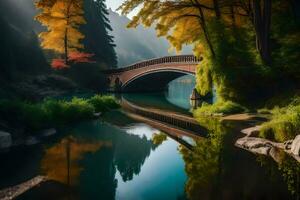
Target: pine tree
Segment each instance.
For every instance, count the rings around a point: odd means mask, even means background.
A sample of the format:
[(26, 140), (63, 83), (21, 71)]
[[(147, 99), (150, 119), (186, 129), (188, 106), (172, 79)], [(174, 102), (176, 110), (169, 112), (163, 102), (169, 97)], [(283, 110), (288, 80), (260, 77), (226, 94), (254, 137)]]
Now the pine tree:
[(116, 53), (114, 48), (115, 46), (113, 36), (109, 35), (109, 31), (112, 31), (112, 27), (110, 26), (110, 22), (107, 16), (109, 14), (104, 0), (85, 0), (85, 4), (84, 6), (85, 12), (85, 16), (87, 23), (83, 27), (82, 25), (82, 30), (86, 36), (84, 40), (84, 45), (87, 52), (95, 54), (93, 59), (99, 63), (103, 63), (109, 68), (115, 68), (117, 65), (117, 58)]

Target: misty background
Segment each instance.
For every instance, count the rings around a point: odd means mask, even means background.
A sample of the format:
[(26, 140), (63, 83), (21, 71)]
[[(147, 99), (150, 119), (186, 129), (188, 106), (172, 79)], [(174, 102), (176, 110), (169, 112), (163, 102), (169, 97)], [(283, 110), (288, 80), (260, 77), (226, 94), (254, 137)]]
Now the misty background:
[[(165, 38), (157, 38), (154, 27), (146, 28), (139, 26), (135, 29), (128, 29), (126, 27), (130, 20), (127, 16), (122, 16), (114, 10), (122, 3), (123, 0), (107, 0), (107, 5), (109, 9), (109, 15), (110, 23), (113, 29), (114, 30), (110, 33), (114, 38), (116, 46), (115, 50), (118, 58), (118, 67), (122, 67), (137, 62), (148, 59), (170, 55), (174, 55), (175, 51), (169, 52), (170, 45)], [(34, 6), (34, 0), (13, 0), (5, 1), (1, 0), (0, 4), (1, 6), (0, 11), (2, 12), (2, 16), (7, 19), (12, 27), (21, 33), (24, 37), (28, 37), (31, 33), (33, 31), (37, 34), (43, 30), (43, 27), (33, 19), (38, 12)], [(191, 54), (192, 52), (191, 48), (185, 47), (181, 53), (182, 54)], [(128, 16), (130, 17), (137, 12), (134, 12)]]

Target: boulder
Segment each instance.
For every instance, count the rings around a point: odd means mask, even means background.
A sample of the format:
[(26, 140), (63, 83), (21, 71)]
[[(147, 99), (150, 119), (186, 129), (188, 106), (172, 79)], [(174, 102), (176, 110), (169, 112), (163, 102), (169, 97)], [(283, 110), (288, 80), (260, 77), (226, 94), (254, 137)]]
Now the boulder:
[(50, 128), (52, 129), (48, 129), (42, 130), (39, 134), (43, 137), (48, 137), (56, 134), (57, 132), (55, 128)]
[(257, 137), (261, 128), (261, 126), (254, 126), (256, 127), (252, 127), (244, 129), (241, 131), (244, 135), (245, 134), (250, 137)]
[(237, 140), (235, 144), (236, 146), (247, 150), (254, 153), (258, 154), (269, 155), (269, 153), (273, 147), (273, 145), (267, 140), (261, 138), (249, 137), (245, 137)]
[(92, 114), (94, 115), (94, 118), (98, 118), (103, 114), (100, 112)]
[(41, 142), (35, 137), (31, 136), (29, 136), (25, 141), (25, 145), (29, 146), (38, 144), (39, 143)]
[(293, 141), (291, 145), (291, 150), (292, 154), (297, 155), (295, 156), (300, 156), (300, 135), (297, 135)]
[(11, 147), (12, 145), (12, 139), (11, 134), (3, 131), (0, 131), (0, 149), (6, 149)]

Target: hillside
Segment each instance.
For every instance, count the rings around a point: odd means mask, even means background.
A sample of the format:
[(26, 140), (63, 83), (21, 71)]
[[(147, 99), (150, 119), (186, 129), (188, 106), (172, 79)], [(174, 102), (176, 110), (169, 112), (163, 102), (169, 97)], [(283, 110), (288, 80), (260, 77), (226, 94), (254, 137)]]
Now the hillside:
[[(126, 26), (130, 21), (126, 16), (121, 16), (115, 12), (110, 9), (109, 12), (109, 17), (113, 30), (112, 34), (115, 38), (116, 50), (118, 57), (118, 62), (120, 67), (125, 66), (141, 60), (148, 59), (155, 57), (168, 56), (166, 55), (174, 54), (174, 52), (171, 53), (167, 51), (170, 47), (167, 40), (164, 38), (157, 38), (154, 27), (148, 28), (144, 28), (143, 26), (139, 26), (135, 29), (127, 29)], [(182, 53), (183, 54), (189, 54), (192, 52), (190, 48), (186, 47)]]

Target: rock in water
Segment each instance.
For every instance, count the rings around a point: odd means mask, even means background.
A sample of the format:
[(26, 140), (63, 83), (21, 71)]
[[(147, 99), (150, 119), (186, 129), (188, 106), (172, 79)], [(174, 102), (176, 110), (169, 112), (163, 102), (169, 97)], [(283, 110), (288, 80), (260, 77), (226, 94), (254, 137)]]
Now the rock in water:
[(52, 129), (46, 129), (40, 132), (40, 135), (43, 137), (48, 137), (56, 134), (57, 132), (55, 128), (50, 128)]
[(95, 118), (99, 118), (100, 117), (102, 113), (100, 112), (96, 113), (94, 113), (94, 116)]
[(39, 143), (41, 142), (35, 137), (31, 136), (29, 136), (25, 141), (25, 145), (29, 146), (38, 144)]
[(12, 146), (12, 139), (11, 134), (3, 131), (0, 131), (0, 149), (4, 149), (9, 148)]
[(300, 156), (300, 135), (297, 135), (293, 141), (291, 147), (291, 151), (294, 155), (299, 156)]

